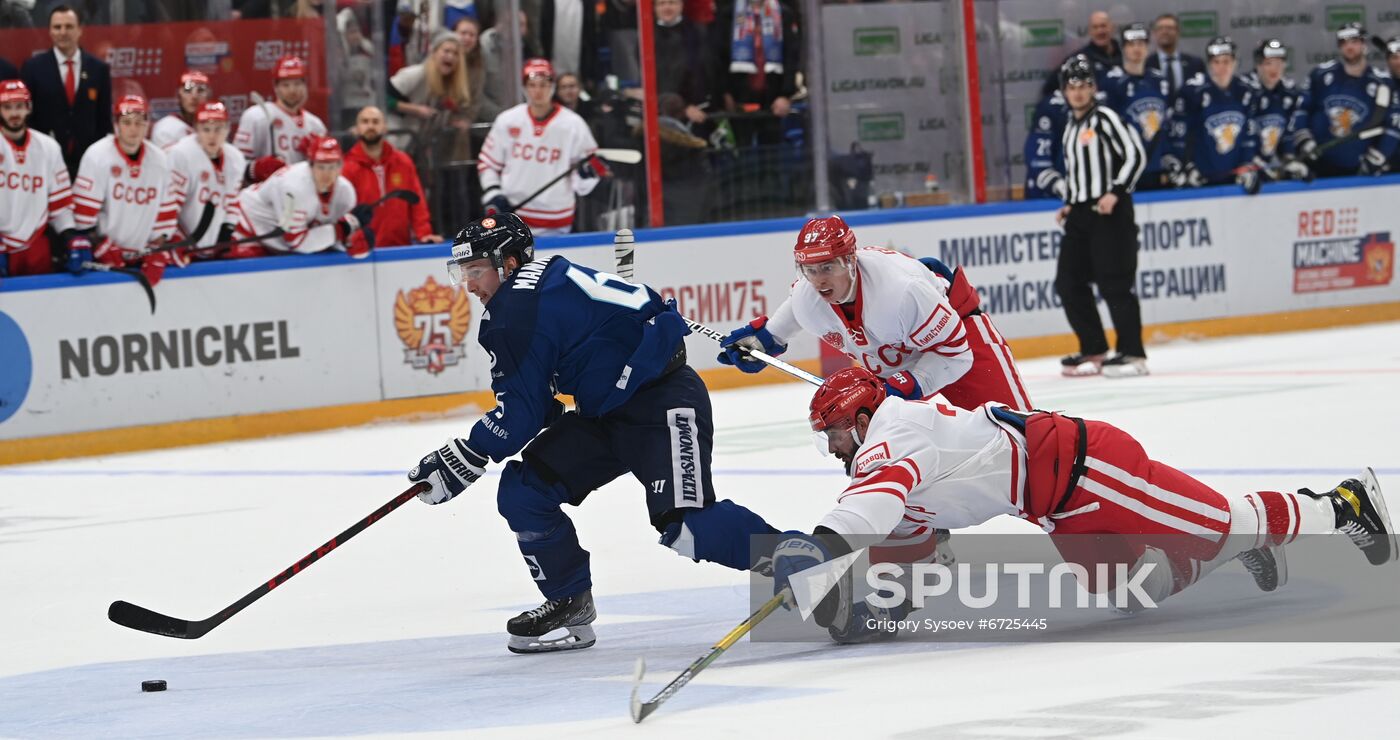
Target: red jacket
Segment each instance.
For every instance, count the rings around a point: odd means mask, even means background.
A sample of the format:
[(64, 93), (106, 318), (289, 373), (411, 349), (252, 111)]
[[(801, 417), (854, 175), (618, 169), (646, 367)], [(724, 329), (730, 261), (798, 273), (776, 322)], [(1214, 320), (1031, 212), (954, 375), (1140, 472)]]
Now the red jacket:
[(388, 200), (376, 209), (371, 224), (377, 246), (403, 246), (422, 241), (432, 232), (429, 211), (415, 164), (408, 155), (396, 149), (386, 140), (382, 144), (381, 160), (370, 159), (361, 142), (357, 142), (346, 155), (342, 174), (355, 188), (358, 205), (373, 203), (390, 191), (401, 189), (409, 190), (419, 195), (419, 203), (411, 207), (401, 199)]

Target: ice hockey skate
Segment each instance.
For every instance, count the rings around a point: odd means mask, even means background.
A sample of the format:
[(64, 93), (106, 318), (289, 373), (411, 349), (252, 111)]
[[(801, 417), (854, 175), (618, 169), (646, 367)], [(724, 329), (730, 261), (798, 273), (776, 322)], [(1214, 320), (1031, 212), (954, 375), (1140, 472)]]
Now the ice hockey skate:
[(1087, 377), (1099, 375), (1106, 358), (1106, 354), (1092, 354), (1076, 353), (1063, 357), (1060, 361), (1062, 375), (1066, 377)]
[(1272, 592), (1287, 583), (1287, 564), (1283, 547), (1269, 546), (1242, 552), (1237, 558), (1251, 575), (1259, 589), (1264, 592)]
[(1105, 377), (1118, 378), (1145, 376), (1149, 374), (1145, 357), (1120, 354), (1115, 354), (1102, 362), (1101, 371)]
[(1345, 480), (1330, 492), (1319, 494), (1301, 488), (1300, 493), (1332, 502), (1335, 512), (1337, 529), (1348, 536), (1374, 566), (1395, 560), (1398, 555), (1393, 540), (1393, 529), (1383, 497), (1373, 471), (1368, 467), (1361, 480), (1353, 479)]
[[(590, 625), (597, 618), (590, 590), (576, 595), (546, 602), (540, 606), (522, 613), (508, 621), (507, 629), (511, 637), (507, 648), (512, 652), (522, 654), (554, 652), (583, 649), (593, 646), (597, 638)], [(566, 630), (566, 634), (550, 637), (550, 633), (562, 630)]]

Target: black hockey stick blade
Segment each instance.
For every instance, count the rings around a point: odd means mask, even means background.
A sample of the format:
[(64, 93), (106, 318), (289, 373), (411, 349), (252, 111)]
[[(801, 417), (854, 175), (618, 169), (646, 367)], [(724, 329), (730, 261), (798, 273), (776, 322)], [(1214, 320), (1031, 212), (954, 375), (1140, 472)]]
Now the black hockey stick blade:
[(121, 626), (147, 633), (183, 639), (198, 639), (267, 594), (412, 498), (429, 487), (429, 483), (421, 482), (415, 484), (284, 570), (211, 617), (193, 622), (164, 615), (125, 601), (115, 601), (109, 606), (108, 619)]
[(138, 269), (121, 268), (113, 267), (104, 263), (92, 262), (82, 262), (83, 268), (90, 271), (111, 272), (124, 274), (136, 279), (146, 294), (152, 315), (156, 312), (156, 299), (153, 287), (143, 272)]
[(387, 193), (372, 205), (377, 206), (391, 199), (398, 199), (404, 201), (410, 206), (417, 205), (421, 200), (419, 195), (411, 190), (405, 189), (396, 189)]

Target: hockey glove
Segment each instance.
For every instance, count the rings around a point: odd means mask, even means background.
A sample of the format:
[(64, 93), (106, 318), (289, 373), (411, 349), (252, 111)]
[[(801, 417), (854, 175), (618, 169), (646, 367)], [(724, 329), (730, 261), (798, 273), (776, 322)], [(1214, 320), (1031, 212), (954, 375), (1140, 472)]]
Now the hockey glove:
[(451, 500), (484, 475), (487, 458), (476, 453), (468, 447), (466, 439), (449, 439), (441, 448), (427, 455), (407, 475), (411, 482), (428, 482), (432, 488), (417, 494), (418, 498), (427, 504), (434, 505)]
[(585, 179), (600, 178), (605, 178), (610, 176), (611, 172), (602, 159), (595, 155), (589, 157), (587, 161), (580, 166), (579, 171), (579, 176)]
[(1302, 158), (1294, 158), (1286, 161), (1283, 166), (1283, 175), (1289, 179), (1298, 180), (1305, 182), (1312, 182), (1314, 175), (1311, 168)]
[(863, 600), (856, 603), (850, 612), (850, 617), (845, 624), (833, 624), (828, 627), (828, 632), (832, 640), (839, 644), (859, 644), (891, 639), (899, 632), (892, 624), (905, 618), (912, 610), (908, 601), (889, 609), (871, 606)]
[(257, 159), (250, 165), (249, 172), (249, 176), (250, 182), (254, 184), (262, 182), (274, 174), (285, 166), (285, 162), (279, 157), (269, 155)]
[(1036, 184), (1041, 190), (1053, 194), (1058, 198), (1064, 200), (1066, 189), (1065, 181), (1058, 171), (1048, 168), (1043, 170), (1037, 175)]
[(83, 263), (93, 261), (93, 249), (91, 241), (85, 236), (75, 234), (67, 239), (68, 259), (67, 263), (68, 271), (75, 276), (84, 272)]
[(373, 229), (367, 226), (353, 233), (346, 245), (346, 251), (349, 257), (356, 259), (362, 259), (368, 257), (375, 245), (375, 234)]
[(510, 202), (499, 190), (495, 190), (495, 194), (488, 197), (484, 197), (482, 202), (485, 209), (485, 213), (487, 216), (502, 213), (512, 212), (513, 208)]
[(1301, 141), (1298, 145), (1298, 154), (1300, 159), (1309, 164), (1317, 161), (1319, 154), (1319, 148), (1314, 139), (1309, 136)]
[(217, 236), (216, 243), (226, 243), (235, 239), (236, 226), (232, 223), (224, 223), (220, 228)]
[(775, 596), (791, 586), (790, 580), (793, 575), (819, 565), (830, 559), (830, 553), (822, 542), (813, 536), (801, 533), (796, 533), (783, 540), (775, 547), (772, 557), (774, 583), (772, 588)]
[(732, 331), (721, 340), (722, 351), (717, 358), (720, 363), (734, 366), (746, 373), (757, 373), (764, 369), (766, 364), (749, 356), (746, 350), (759, 350), (776, 357), (786, 351), (786, 345), (766, 329), (768, 317), (761, 316), (749, 323)]
[[(788, 533), (792, 535), (778, 544), (772, 555), (772, 561), (775, 596), (791, 588), (794, 575), (801, 582), (798, 586), (806, 597), (820, 596), (820, 602), (813, 607), (812, 617), (821, 627), (846, 626), (851, 619), (853, 586), (849, 568), (843, 573), (809, 574), (825, 581), (810, 585), (801, 574), (832, 559), (831, 549), (815, 535)], [(785, 600), (785, 607), (790, 603), (799, 603), (794, 589)]]
[(908, 372), (901, 371), (895, 373), (885, 380), (886, 394), (909, 400), (921, 400), (925, 395), (916, 378)]
[(1388, 169), (1388, 163), (1386, 155), (1373, 147), (1367, 149), (1361, 160), (1358, 174), (1363, 175), (1372, 175), (1376, 176), (1384, 174)]

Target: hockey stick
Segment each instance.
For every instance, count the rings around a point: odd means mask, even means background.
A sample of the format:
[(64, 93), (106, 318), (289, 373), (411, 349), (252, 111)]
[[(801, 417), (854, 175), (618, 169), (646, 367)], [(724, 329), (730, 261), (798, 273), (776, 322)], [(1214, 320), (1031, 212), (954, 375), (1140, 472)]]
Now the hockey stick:
[(421, 492), (429, 488), (429, 483), (421, 482), (412, 486), (287, 568), (218, 613), (206, 619), (192, 622), (164, 615), (124, 601), (115, 601), (109, 606), (108, 617), (112, 622), (132, 629), (159, 635), (187, 639), (196, 639), (204, 635), (323, 557)]
[(272, 156), (281, 158), (277, 148), (275, 128), (273, 124), (273, 118), (267, 107), (267, 102), (259, 92), (255, 90), (250, 92), (249, 99), (262, 110), (267, 122), (269, 138), (269, 142), (272, 152)]
[(85, 270), (124, 274), (136, 279), (145, 292), (149, 302), (152, 315), (156, 312), (156, 299), (153, 288), (149, 280), (141, 270), (128, 268), (115, 267), (99, 262), (88, 261), (81, 264)]
[[(634, 233), (629, 229), (622, 229), (615, 233), (614, 246), (614, 253), (617, 275), (625, 280), (631, 280), (634, 274), (635, 240)], [(745, 348), (743, 351), (750, 357), (814, 385), (820, 386), (823, 382), (822, 378), (759, 350)], [(725, 335), (700, 323), (682, 315), (682, 319), (693, 332), (711, 339), (724, 346)]]
[(532, 193), (519, 203), (512, 205), (512, 212), (528, 204), (570, 175), (593, 156), (597, 156), (606, 161), (624, 164), (635, 164), (641, 161), (641, 154), (638, 150), (602, 148), (596, 150), (589, 155), (575, 162), (566, 170)]
[(639, 723), (652, 713), (718, 658), (729, 648), (748, 633), (782, 604), (788, 592), (784, 590), (770, 599), (742, 623), (737, 626), (711, 648), (710, 652), (695, 661), (652, 698), (644, 702), (640, 700), (639, 693), (645, 672), (645, 658), (639, 658), (636, 664), (630, 702), (630, 712), (634, 723)]
[(172, 250), (196, 245), (203, 237), (211, 224), (217, 209), (212, 199), (206, 203), (196, 227), (189, 237), (178, 242), (162, 245), (162, 250)]
[(397, 199), (402, 200), (410, 206), (417, 205), (421, 200), (418, 194), (408, 189), (396, 189), (387, 193), (377, 200), (369, 205), (371, 209), (376, 208), (391, 199)]

